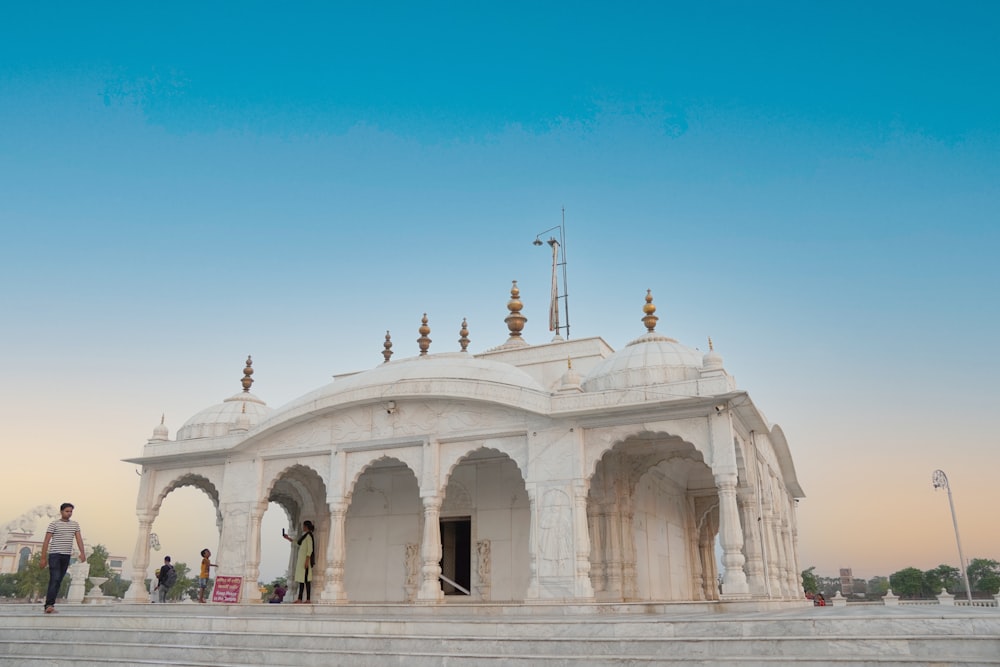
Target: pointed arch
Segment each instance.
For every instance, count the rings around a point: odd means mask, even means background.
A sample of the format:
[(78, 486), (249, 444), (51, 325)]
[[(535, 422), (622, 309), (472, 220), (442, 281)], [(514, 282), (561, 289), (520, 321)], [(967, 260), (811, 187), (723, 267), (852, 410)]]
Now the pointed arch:
[(444, 560), (445, 565), (464, 561), (469, 569), (459, 568), (474, 599), (489, 600), (524, 600), (530, 580), (530, 540), (532, 520), (531, 503), (521, 467), (508, 453), (496, 447), (482, 445), (450, 457), (451, 463), (442, 476), (443, 503), (441, 510), (442, 521), (461, 520), (468, 526), (468, 542), (452, 544)]
[(274, 475), (265, 488), (262, 500), (276, 503), (283, 508), (293, 525), (306, 515), (317, 516), (326, 512), (327, 488), (322, 476), (312, 467), (298, 462), (287, 466)]
[(344, 530), (345, 544), (344, 587), (347, 598), (353, 602), (402, 602), (411, 599), (415, 591), (408, 589), (410, 574), (412, 545), (420, 543), (423, 514), (417, 477), (410, 466), (398, 458), (384, 455), (362, 465), (350, 483)]
[(164, 500), (170, 493), (180, 488), (189, 486), (199, 490), (207, 495), (215, 508), (217, 525), (221, 526), (222, 518), (220, 507), (220, 492), (214, 483), (207, 477), (197, 473), (189, 472), (180, 475), (166, 484), (157, 495), (151, 510), (153, 516), (158, 515)]
[(717, 493), (711, 469), (705, 461), (704, 454), (691, 443), (671, 433), (643, 430), (627, 434), (607, 449), (597, 461), (589, 481), (587, 510), (591, 541), (591, 582), (599, 600), (704, 600), (699, 572), (706, 571), (711, 565), (701, 563), (705, 556), (699, 551), (700, 532), (695, 514), (696, 499), (714, 497)]
[(378, 454), (371, 458), (367, 459), (362, 458), (363, 452), (352, 452), (348, 455), (347, 464), (347, 482), (344, 495), (346, 499), (350, 499), (360, 478), (372, 468), (380, 468), (396, 466), (406, 467), (414, 476), (419, 483), (422, 477), (422, 449), (417, 447), (394, 449), (392, 454)]

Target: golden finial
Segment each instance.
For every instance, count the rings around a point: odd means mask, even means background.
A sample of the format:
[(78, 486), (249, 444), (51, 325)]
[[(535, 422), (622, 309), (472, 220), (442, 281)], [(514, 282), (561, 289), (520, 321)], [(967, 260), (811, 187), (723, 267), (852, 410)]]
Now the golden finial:
[(165, 423), (165, 413), (161, 413), (161, 425), (164, 425)]
[(714, 351), (713, 341), (712, 340), (711, 336), (708, 336), (708, 342), (709, 352)]
[(468, 336), (469, 332), (467, 326), (467, 318), (463, 318), (463, 321), (461, 326), (459, 343), (460, 343), (462, 353), (463, 352), (467, 352), (467, 348), (470, 342)]
[(646, 326), (648, 334), (654, 332), (656, 324), (659, 318), (654, 314), (656, 310), (651, 293), (651, 289), (648, 289), (645, 299), (646, 303), (643, 307), (643, 311), (645, 315), (642, 319), (643, 324)]
[(567, 357), (567, 370), (572, 370), (572, 361), (570, 357)]
[(392, 345), (391, 338), (389, 330), (386, 330), (385, 341), (383, 344), (384, 349), (382, 353), (384, 359), (384, 363), (388, 363), (393, 353), (391, 349)]
[(520, 338), (522, 331), (527, 320), (520, 312), (524, 306), (519, 297), (520, 293), (516, 280), (513, 280), (510, 294), (511, 298), (507, 305), (510, 313), (504, 320), (509, 329), (511, 338)]
[(244, 376), (241, 380), (244, 392), (249, 392), (250, 388), (254, 381), (252, 377), (254, 370), (252, 367), (252, 359), (249, 354), (246, 362), (246, 366), (243, 371)]
[(428, 336), (430, 332), (430, 328), (428, 325), (427, 313), (424, 313), (422, 319), (422, 324), (418, 330), (421, 335), (417, 340), (420, 350), (420, 356), (426, 356), (431, 340)]

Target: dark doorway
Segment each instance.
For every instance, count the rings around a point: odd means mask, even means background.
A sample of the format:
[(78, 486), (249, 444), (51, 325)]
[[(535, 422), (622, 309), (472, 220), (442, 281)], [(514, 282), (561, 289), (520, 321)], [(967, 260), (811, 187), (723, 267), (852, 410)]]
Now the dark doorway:
[[(443, 576), (453, 581), (466, 590), (471, 590), (471, 517), (450, 517), (440, 519), (440, 527), (442, 550), (442, 558), (440, 564)], [(445, 595), (469, 595), (461, 590), (442, 578), (442, 589)]]

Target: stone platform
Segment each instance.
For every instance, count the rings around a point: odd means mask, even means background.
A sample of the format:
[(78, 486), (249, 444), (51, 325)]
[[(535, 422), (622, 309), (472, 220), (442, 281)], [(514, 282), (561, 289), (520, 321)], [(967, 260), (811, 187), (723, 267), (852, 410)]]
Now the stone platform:
[(398, 605), (244, 605), (192, 604), (140, 605), (119, 603), (110, 605), (60, 605), (58, 615), (44, 615), (38, 605), (0, 604), (0, 662), (1, 666), (106, 667), (125, 665), (158, 665), (176, 667), (279, 665), (374, 667), (432, 667), (512, 666), (575, 667), (676, 665), (762, 667), (772, 665), (891, 666), (1000, 665), (1000, 609), (930, 606), (861, 606), (825, 607), (749, 604), (735, 609), (728, 604), (545, 605), (451, 604), (428, 606)]

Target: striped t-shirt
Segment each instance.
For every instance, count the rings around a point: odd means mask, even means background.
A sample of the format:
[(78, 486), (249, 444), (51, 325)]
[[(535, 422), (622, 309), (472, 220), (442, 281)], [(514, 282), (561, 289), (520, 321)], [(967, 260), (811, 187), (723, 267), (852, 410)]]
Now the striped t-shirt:
[(50, 523), (46, 532), (52, 535), (49, 545), (49, 553), (53, 553), (71, 555), (74, 541), (74, 537), (80, 530), (79, 524), (75, 521), (71, 520), (68, 521), (56, 520)]

